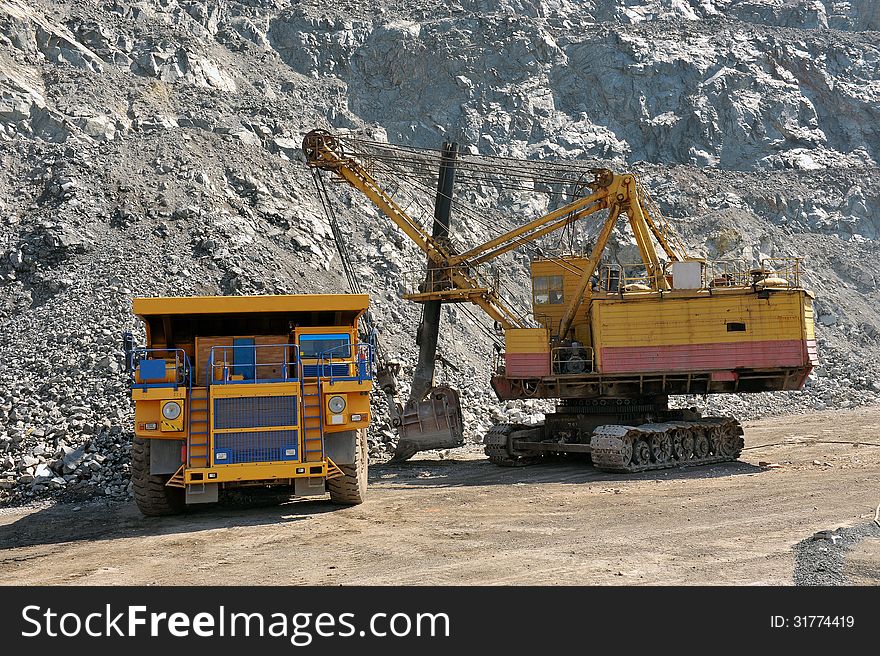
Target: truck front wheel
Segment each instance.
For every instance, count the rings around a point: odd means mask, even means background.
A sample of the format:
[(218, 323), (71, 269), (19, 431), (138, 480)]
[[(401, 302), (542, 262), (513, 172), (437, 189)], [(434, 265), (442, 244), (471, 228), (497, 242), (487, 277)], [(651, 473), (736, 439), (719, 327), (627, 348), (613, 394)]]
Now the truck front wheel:
[(162, 475), (150, 475), (150, 468), (151, 457), (150, 450), (152, 440), (134, 436), (131, 449), (131, 476), (133, 492), (136, 504), (143, 515), (148, 516), (159, 516), (177, 514), (183, 511), (185, 507), (185, 493), (183, 488), (165, 486), (167, 482), (172, 476), (168, 474)]
[(354, 462), (350, 464), (341, 464), (337, 465), (344, 475), (327, 480), (331, 503), (344, 505), (357, 505), (364, 501), (366, 494), (368, 478), (368, 458), (366, 429), (359, 429), (356, 434), (356, 442), (354, 452)]

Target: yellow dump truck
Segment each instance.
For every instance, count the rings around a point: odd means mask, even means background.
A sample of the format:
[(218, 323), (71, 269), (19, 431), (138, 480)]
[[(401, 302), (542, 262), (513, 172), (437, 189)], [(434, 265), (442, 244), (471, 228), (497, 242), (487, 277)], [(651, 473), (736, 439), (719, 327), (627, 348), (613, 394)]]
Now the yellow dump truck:
[(363, 502), (367, 484), (367, 442), (373, 372), (373, 345), (358, 341), (358, 320), (368, 308), (368, 296), (361, 294), (138, 298), (133, 301), (133, 312), (145, 322), (146, 345), (136, 347), (130, 335), (126, 335), (126, 355), (135, 415), (131, 463), (133, 491), (138, 507), (145, 516), (179, 513), (188, 504), (217, 502), (220, 489), (247, 486), (287, 486), (294, 496), (329, 494), (331, 502), (354, 505)]

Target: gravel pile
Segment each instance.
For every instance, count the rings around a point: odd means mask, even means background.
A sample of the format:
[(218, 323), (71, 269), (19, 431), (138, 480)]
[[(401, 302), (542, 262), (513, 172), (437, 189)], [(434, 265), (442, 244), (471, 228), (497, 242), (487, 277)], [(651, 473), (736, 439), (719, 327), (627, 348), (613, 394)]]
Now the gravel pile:
[[(132, 414), (120, 352), (121, 332), (144, 333), (130, 311), (133, 296), (327, 292), (347, 289), (330, 232), (298, 149), (303, 133), (316, 127), (354, 132), (364, 137), (435, 149), (448, 136), (472, 152), (535, 159), (581, 160), (636, 171), (690, 247), (712, 259), (798, 255), (806, 258), (806, 282), (816, 293), (821, 364), (802, 393), (676, 400), (744, 418), (877, 402), (880, 316), (875, 266), (880, 226), (877, 11), (871, 0), (744, 2), (729, 0), (629, 1), (505, 0), (501, 2), (385, 0), (375, 3), (258, 0), (4, 1), (0, 3), (0, 504), (21, 503), (57, 494), (126, 498)], [(403, 365), (404, 382), (412, 373), (419, 308), (399, 299), (405, 272), (423, 266), (424, 257), (361, 197), (333, 184), (333, 201), (350, 238), (355, 269), (371, 298), (383, 338)], [(462, 390), (467, 438), (474, 442), (495, 421), (536, 422), (551, 406), (547, 402), (497, 403), (487, 385), (493, 352), (483, 319), (447, 306), (440, 349), (454, 366), (439, 377)], [(474, 243), (546, 209), (549, 201), (538, 194), (508, 193), (483, 183), (461, 188), (462, 199), (496, 219), (487, 226), (454, 216), (459, 232)], [(500, 259), (506, 287), (521, 305), (528, 299), (526, 267), (533, 248)], [(377, 394), (370, 456), (384, 459), (393, 436)], [(615, 233), (610, 256), (626, 263), (637, 255), (631, 234)]]
[(850, 584), (844, 573), (844, 569), (846, 552), (851, 549), (860, 541), (866, 538), (880, 538), (880, 528), (873, 522), (848, 528), (839, 528), (834, 530), (820, 531), (813, 536), (794, 545), (795, 555), (794, 585), (811, 586), (846, 585)]

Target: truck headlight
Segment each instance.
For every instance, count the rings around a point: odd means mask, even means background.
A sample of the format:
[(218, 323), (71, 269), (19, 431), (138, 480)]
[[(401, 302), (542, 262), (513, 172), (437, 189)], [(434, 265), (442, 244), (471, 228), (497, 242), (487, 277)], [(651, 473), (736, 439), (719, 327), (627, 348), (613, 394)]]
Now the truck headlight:
[(182, 411), (181, 404), (175, 401), (164, 402), (162, 409), (162, 414), (165, 419), (173, 421), (179, 417)]
[(336, 414), (343, 412), (346, 406), (346, 401), (344, 397), (336, 395), (330, 398), (328, 404), (330, 411)]

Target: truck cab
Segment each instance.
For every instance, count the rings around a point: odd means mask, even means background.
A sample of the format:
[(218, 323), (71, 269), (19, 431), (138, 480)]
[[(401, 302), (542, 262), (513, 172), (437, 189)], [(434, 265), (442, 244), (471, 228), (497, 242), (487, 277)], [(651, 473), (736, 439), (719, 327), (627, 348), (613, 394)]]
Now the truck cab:
[(368, 307), (368, 296), (359, 294), (244, 296), (133, 299), (133, 311), (145, 323), (146, 341), (143, 346), (128, 345), (126, 355), (135, 415), (132, 467), (133, 490), (138, 507), (146, 515), (173, 514), (190, 504), (217, 502), (221, 489), (248, 486), (286, 486), (294, 496), (329, 495), (332, 502), (347, 504), (362, 503), (366, 490), (366, 431), (370, 421), (370, 396), (373, 374), (373, 345), (358, 342), (358, 321)]

